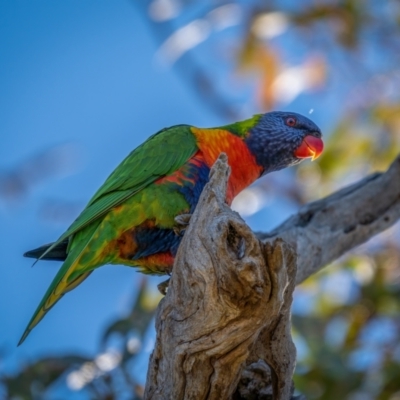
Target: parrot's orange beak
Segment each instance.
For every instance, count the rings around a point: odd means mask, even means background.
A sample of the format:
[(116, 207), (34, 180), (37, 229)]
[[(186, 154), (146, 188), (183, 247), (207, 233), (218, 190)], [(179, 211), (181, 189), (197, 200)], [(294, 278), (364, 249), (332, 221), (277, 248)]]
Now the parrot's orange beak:
[(311, 158), (313, 161), (320, 156), (322, 152), (324, 147), (322, 139), (316, 137), (311, 135), (307, 135), (303, 140), (301, 144), (294, 152), (294, 156), (298, 158)]

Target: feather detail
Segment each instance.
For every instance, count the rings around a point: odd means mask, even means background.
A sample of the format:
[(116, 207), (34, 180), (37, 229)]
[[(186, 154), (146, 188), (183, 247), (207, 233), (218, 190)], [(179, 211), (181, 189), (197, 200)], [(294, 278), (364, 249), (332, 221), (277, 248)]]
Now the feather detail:
[(233, 134), (226, 130), (220, 129), (208, 129), (192, 127), (191, 129), (197, 140), (198, 146), (203, 155), (205, 162), (210, 168), (215, 162), (221, 152), (225, 152), (228, 157), (228, 162), (231, 168), (231, 174), (228, 182), (227, 199), (227, 203), (230, 204), (235, 196), (252, 183), (262, 174), (263, 168), (257, 164), (256, 159), (241, 138)]

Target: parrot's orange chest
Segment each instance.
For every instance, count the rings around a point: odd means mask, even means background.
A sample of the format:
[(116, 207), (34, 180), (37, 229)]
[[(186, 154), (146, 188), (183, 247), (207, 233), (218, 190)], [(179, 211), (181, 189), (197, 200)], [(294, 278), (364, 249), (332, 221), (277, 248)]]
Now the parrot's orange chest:
[(228, 182), (227, 199), (227, 203), (230, 204), (235, 196), (252, 183), (259, 178), (263, 171), (262, 167), (257, 164), (255, 158), (241, 138), (223, 129), (204, 129), (192, 127), (191, 129), (197, 140), (198, 146), (203, 155), (206, 164), (210, 167), (213, 165), (221, 152), (227, 153), (228, 158), (228, 162), (231, 168), (231, 174)]

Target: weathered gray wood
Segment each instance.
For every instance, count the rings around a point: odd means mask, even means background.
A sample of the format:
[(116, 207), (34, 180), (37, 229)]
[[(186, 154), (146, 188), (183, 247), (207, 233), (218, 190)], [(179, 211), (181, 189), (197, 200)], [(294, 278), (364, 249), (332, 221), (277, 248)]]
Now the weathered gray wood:
[[(292, 376), (295, 367), (296, 355), (296, 350), (291, 338), (290, 307), (292, 303), (292, 295), (295, 287), (296, 267), (296, 253), (294, 249), (280, 239), (276, 239), (273, 243), (267, 243), (264, 247), (264, 257), (273, 282), (272, 286), (277, 292), (275, 296), (279, 301), (268, 306), (278, 306), (279, 310), (268, 310), (269, 320), (260, 333), (245, 364), (245, 368), (242, 372), (240, 383), (234, 396), (238, 399), (256, 399), (269, 393), (274, 395), (274, 399), (290, 399), (293, 393)], [(254, 375), (255, 370), (259, 372), (249, 381), (249, 374)]]
[(400, 155), (385, 173), (376, 173), (367, 177), (360, 181), (325, 198), (306, 205), (295, 215), (291, 217), (273, 231), (269, 233), (260, 233), (256, 235), (265, 242), (273, 240), (278, 237), (297, 247), (298, 256), (296, 282), (300, 283), (308, 277), (338, 258), (348, 251), (361, 244), (395, 224), (400, 218)]
[(204, 191), (179, 249), (169, 291), (159, 306), (156, 326), (157, 338), (155, 349), (151, 357), (145, 393), (146, 399), (237, 399), (271, 398), (272, 385), (275, 399), (290, 399), (292, 395), (291, 377), (295, 361), (295, 351), (290, 335), (290, 307), (294, 285), (300, 282), (346, 252), (393, 225), (400, 217), (400, 157), (396, 159), (387, 172), (373, 175), (324, 199), (307, 205), (272, 232), (257, 234), (258, 240), (237, 214), (231, 211), (224, 202), (228, 170), (223, 157), (218, 162), (210, 183)]
[[(285, 400), (290, 399), (292, 387), (292, 377), (295, 360), (295, 349), (290, 337), (290, 304), (294, 287), (295, 267), (295, 251), (280, 240), (264, 247), (240, 217), (225, 204), (225, 194), (229, 168), (226, 163), (226, 156), (221, 156), (213, 169), (210, 181), (203, 192), (178, 251), (168, 293), (159, 306), (156, 324), (157, 340), (150, 362), (144, 399), (229, 399), (235, 391), (246, 361), (254, 350), (254, 357), (263, 357), (273, 369), (274, 398)], [(260, 346), (253, 350), (255, 342), (261, 338), (269, 343), (265, 348)]]
[(292, 376), (294, 371), (296, 358), (296, 350), (291, 337), (291, 330), (290, 309), (292, 302), (292, 295), (295, 288), (296, 266), (297, 255), (293, 248), (279, 238), (272, 243), (266, 243), (264, 247), (264, 254), (267, 264), (268, 271), (276, 271), (276, 277), (280, 279), (276, 281), (272, 286), (279, 291), (279, 311), (271, 313), (272, 317), (275, 315), (275, 319), (263, 328), (246, 362), (247, 369), (261, 360), (267, 362), (272, 372), (272, 383), (274, 399), (289, 399), (293, 393), (293, 385), (291, 385)]

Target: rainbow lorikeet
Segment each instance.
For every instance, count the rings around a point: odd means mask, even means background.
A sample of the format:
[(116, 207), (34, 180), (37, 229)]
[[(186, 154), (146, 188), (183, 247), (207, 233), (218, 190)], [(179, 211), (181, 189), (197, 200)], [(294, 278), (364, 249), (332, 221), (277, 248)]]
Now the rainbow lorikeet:
[(299, 163), (303, 158), (317, 158), (323, 150), (320, 129), (309, 119), (296, 113), (272, 112), (253, 116), (246, 120), (215, 128), (199, 128), (187, 125), (179, 125), (164, 129), (155, 134), (129, 154), (94, 195), (84, 210), (61, 237), (53, 243), (28, 252), (24, 256), (40, 259), (61, 260), (65, 261), (41, 301), (20, 340), (20, 344), (54, 304), (67, 292), (75, 288), (95, 269), (106, 264), (121, 264), (138, 267), (142, 272), (152, 274), (171, 273), (175, 255), (181, 239), (174, 231), (176, 225), (175, 216), (193, 213), (203, 188), (208, 181), (210, 168), (221, 152), (226, 152), (231, 169), (226, 200), (229, 205), (235, 196), (262, 175)]

